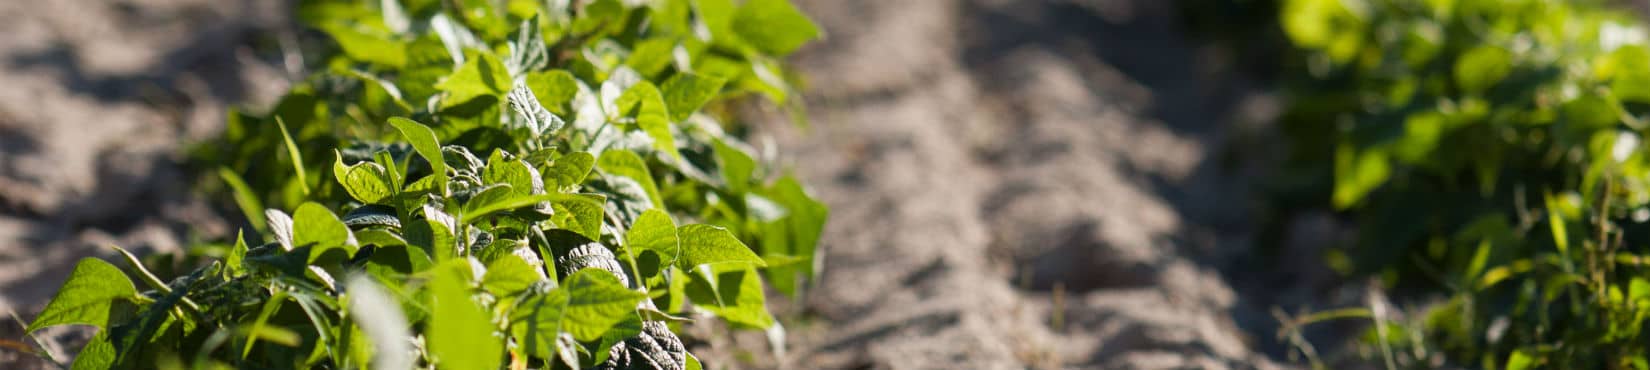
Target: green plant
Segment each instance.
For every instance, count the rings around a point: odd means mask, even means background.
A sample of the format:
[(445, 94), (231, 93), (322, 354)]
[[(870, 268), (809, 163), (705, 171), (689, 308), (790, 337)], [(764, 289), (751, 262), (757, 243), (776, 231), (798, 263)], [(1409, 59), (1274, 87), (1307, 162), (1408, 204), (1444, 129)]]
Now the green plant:
[(1356, 244), (1331, 258), (1330, 264), (1349, 274), (1375, 276), (1398, 292), (1446, 292), (1448, 300), (1422, 310), (1410, 323), (1390, 322), (1373, 311), (1351, 316), (1374, 316), (1378, 321), (1367, 340), (1382, 349), (1383, 363), (1400, 367), (1471, 366), (1522, 369), (1542, 364), (1564, 368), (1649, 368), (1650, 337), (1642, 333), (1650, 317), (1650, 284), (1644, 268), (1644, 222), (1650, 215), (1650, 156), (1642, 144), (1650, 105), (1650, 45), (1640, 21), (1593, 1), (1409, 0), (1289, 0), (1279, 14), (1283, 30), (1301, 51), (1295, 65), (1305, 72), (1291, 87), (1290, 108), (1282, 122), (1294, 148), (1290, 163), (1292, 191), (1325, 199), (1354, 218), (1360, 235)]
[(560, 1), (378, 1), (302, 1), (299, 18), (324, 33), (307, 55), (318, 71), (294, 87), (267, 116), (233, 112), (223, 139), (194, 148), (194, 162), (223, 180), (202, 185), (208, 193), (227, 192), (255, 227), (221, 250), (224, 256), (165, 282), (128, 254), (133, 272), (149, 289), (139, 290), (118, 267), (98, 259), (84, 259), (28, 331), (63, 324), (91, 325), (101, 329), (74, 361), (74, 368), (316, 368), (699, 368), (671, 329), (697, 317), (718, 317), (736, 327), (779, 330), (765, 303), (765, 285), (794, 296), (812, 275), (817, 239), (828, 211), (795, 181), (754, 159), (753, 150), (719, 123), (739, 97), (755, 92), (783, 105), (797, 101), (778, 59), (819, 34), (814, 25), (785, 0)]

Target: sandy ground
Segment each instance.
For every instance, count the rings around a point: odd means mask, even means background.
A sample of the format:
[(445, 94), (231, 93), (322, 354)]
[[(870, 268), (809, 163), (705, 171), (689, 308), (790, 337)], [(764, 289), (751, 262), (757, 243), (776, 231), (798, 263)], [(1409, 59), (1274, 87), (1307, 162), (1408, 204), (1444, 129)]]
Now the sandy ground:
[(1220, 272), (1250, 247), (1254, 196), (1245, 178), (1256, 171), (1220, 161), (1233, 132), (1275, 114), (1275, 103), (1232, 72), (1218, 50), (1200, 47), (1180, 33), (1173, 3), (1154, 1), (821, 1), (800, 3), (829, 30), (828, 40), (808, 47), (796, 60), (810, 80), (811, 133), (799, 133), (782, 124), (770, 125), (795, 166), (834, 210), (824, 241), (827, 250), (822, 285), (808, 296), (803, 309), (829, 324), (795, 336), (786, 363), (795, 368), (954, 368), (1263, 369), (1280, 367), (1255, 348), (1272, 334), (1240, 331), (1238, 321), (1270, 321), (1265, 310), (1226, 282)]
[[(1276, 114), (1276, 100), (1243, 76), (1227, 51), (1200, 45), (1182, 32), (1173, 2), (1152, 0), (956, 1), (799, 0), (799, 5), (825, 27), (829, 38), (809, 46), (794, 60), (808, 79), (809, 130), (792, 126), (773, 112), (753, 112), (760, 134), (779, 144), (784, 158), (832, 208), (820, 284), (797, 302), (777, 302), (790, 334), (784, 355), (774, 355), (760, 334), (717, 336), (715, 326), (691, 329), (716, 340), (693, 345), (710, 363), (736, 368), (1003, 369), (1042, 368), (1169, 369), (1282, 369), (1270, 308), (1319, 299), (1331, 281), (1320, 271), (1276, 271), (1252, 262), (1256, 206), (1252, 180), (1267, 170), (1255, 158), (1232, 159), (1230, 151), (1266, 153), (1274, 148), (1234, 148)], [(186, 0), (0, 2), (0, 160), (0, 305), (31, 317), (79, 256), (107, 254), (97, 245), (112, 242), (142, 250), (174, 250), (188, 239), (228, 232), (203, 201), (188, 197), (177, 149), (218, 129), (226, 104), (267, 104), (291, 76), (276, 56), (256, 55), (249, 46), (285, 23), (280, 2)], [(1314, 251), (1286, 248), (1287, 253), (1308, 262)], [(0, 336), (14, 339), (20, 330), (8, 326)]]

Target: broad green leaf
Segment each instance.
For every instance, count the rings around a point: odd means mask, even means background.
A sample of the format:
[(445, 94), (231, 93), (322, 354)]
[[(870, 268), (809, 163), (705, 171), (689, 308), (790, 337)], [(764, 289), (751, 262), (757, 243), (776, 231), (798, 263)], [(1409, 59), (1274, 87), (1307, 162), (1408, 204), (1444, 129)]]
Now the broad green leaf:
[(518, 329), (525, 329), (526, 345), (533, 349), (533, 353), (542, 357), (547, 356), (556, 332), (567, 332), (580, 341), (594, 341), (628, 316), (634, 315), (638, 303), (645, 298), (645, 294), (628, 289), (610, 272), (596, 268), (586, 268), (572, 274), (562, 281), (561, 286), (545, 294), (533, 296), (519, 305), (512, 320), (526, 322)]
[(566, 188), (582, 183), (594, 166), (595, 158), (591, 154), (584, 152), (573, 152), (556, 159), (551, 168), (549, 176), (554, 179), (559, 188)]
[(552, 207), (555, 214), (551, 219), (558, 227), (570, 230), (593, 240), (600, 240), (604, 214), (603, 203), (607, 200), (600, 195), (586, 194), (551, 194)]
[(1508, 358), (1505, 369), (1508, 370), (1527, 370), (1535, 368), (1538, 362), (1535, 358), (1530, 355), (1526, 350), (1515, 350)]
[(1384, 151), (1368, 149), (1359, 151), (1349, 143), (1342, 143), (1337, 147), (1334, 158), (1335, 183), (1332, 198), (1335, 209), (1347, 209), (1360, 202), (1367, 194), (1386, 182), (1391, 168)]
[(353, 232), (356, 237), (359, 244), (363, 246), (372, 245), (381, 247), (398, 246), (402, 246), (408, 244), (405, 240), (396, 234), (390, 231), (382, 229), (368, 229)]
[(684, 270), (691, 270), (701, 265), (725, 263), (747, 263), (758, 266), (765, 266), (764, 262), (744, 244), (735, 237), (733, 233), (722, 227), (700, 224), (680, 226), (677, 233), (680, 241), (681, 252), (675, 264)]
[(1633, 304), (1645, 304), (1644, 300), (1650, 300), (1650, 282), (1643, 278), (1632, 278), (1629, 282), (1628, 298), (1636, 302)]
[(632, 152), (620, 150), (608, 150), (603, 152), (598, 163), (601, 170), (609, 174), (631, 178), (639, 184), (649, 197), (654, 208), (663, 209), (664, 203), (657, 186), (651, 175), (646, 163), (641, 157)]
[(693, 300), (696, 307), (709, 311), (734, 324), (758, 328), (768, 328), (774, 324), (774, 319), (765, 307), (765, 296), (757, 272), (747, 264), (724, 264), (717, 266), (709, 266), (694, 270), (686, 290), (689, 298)]
[(765, 53), (782, 56), (789, 54), (805, 43), (819, 37), (819, 29), (814, 23), (799, 11), (787, 0), (749, 0), (740, 5), (732, 20), (732, 29), (741, 38)]
[(625, 235), (626, 247), (638, 253), (645, 251), (653, 251), (659, 255), (661, 260), (660, 265), (674, 264), (680, 253), (680, 244), (677, 232), (677, 228), (668, 214), (659, 209), (651, 209), (642, 213), (629, 228)]
[(579, 90), (578, 80), (569, 72), (560, 69), (550, 71), (529, 73), (525, 79), (528, 86), (543, 107), (555, 114), (565, 116), (570, 113), (565, 106), (572, 100)]
[(698, 15), (711, 35), (713, 40), (718, 43), (738, 45), (737, 36), (734, 32), (733, 25), (735, 14), (738, 9), (733, 0), (693, 0)]
[(338, 217), (325, 207), (313, 202), (306, 202), (298, 207), (293, 216), (294, 228), (293, 241), (294, 247), (311, 247), (307, 262), (314, 262), (328, 253), (337, 250), (342, 252), (345, 258), (354, 254), (358, 245), (349, 229)]
[(245, 243), (244, 230), (237, 230), (237, 235), (236, 242), (226, 254), (224, 259), (226, 276), (232, 277), (242, 275), (245, 271), (245, 262), (246, 254), (249, 250), (249, 246)]
[(483, 278), (483, 287), (489, 292), (499, 297), (510, 296), (525, 290), (535, 282), (541, 280), (540, 270), (534, 268), (521, 258), (514, 255), (505, 255), (488, 266)]
[[(780, 179), (770, 188), (763, 190), (764, 195), (783, 205), (788, 211), (783, 218), (765, 224), (760, 237), (763, 252), (770, 266), (766, 271), (770, 282), (780, 292), (794, 296), (813, 274), (813, 260), (816, 254), (816, 246), (828, 216), (828, 207), (808, 195), (794, 178), (788, 176)], [(775, 253), (798, 260), (796, 264), (776, 264), (770, 259)]]
[(358, 163), (352, 166), (347, 166), (343, 163), (342, 154), (335, 151), (335, 162), (333, 168), (335, 178), (344, 188), (351, 197), (366, 204), (377, 204), (395, 195), (394, 181), (386, 168), (376, 163), (370, 162)]
[(341, 23), (334, 23), (318, 26), (336, 40), (346, 55), (353, 59), (391, 68), (399, 68), (406, 65), (407, 60), (403, 45), (385, 36), (369, 34), (358, 29)]
[(1513, 65), (1513, 53), (1499, 47), (1486, 45), (1476, 47), (1464, 53), (1457, 61), (1454, 69), (1456, 82), (1459, 88), (1470, 93), (1481, 93), (1496, 85), (1512, 71)]
[(237, 205), (241, 210), (249, 223), (253, 225), (260, 233), (268, 233), (267, 221), (262, 212), (265, 209), (260, 199), (240, 176), (228, 167), (219, 167), (218, 172), (220, 177), (232, 190), (232, 195)]
[(1306, 48), (1320, 48), (1329, 45), (1338, 33), (1337, 26), (1346, 24), (1349, 19), (1355, 19), (1339, 0), (1295, 0), (1283, 2), (1280, 23), (1285, 34), (1296, 44)]
[(703, 366), (701, 362), (691, 353), (686, 353), (685, 360), (685, 370), (703, 370)]
[(1617, 110), (1611, 102), (1601, 97), (1588, 95), (1579, 97), (1563, 103), (1560, 109), (1567, 129), (1582, 135), (1596, 130), (1610, 127), (1618, 122)]
[(672, 62), (672, 52), (676, 44), (675, 39), (665, 38), (653, 38), (638, 42), (625, 61), (625, 64), (644, 76), (653, 76), (666, 67)]
[(654, 140), (653, 144), (655, 149), (668, 154), (673, 158), (680, 159), (681, 155), (676, 148), (675, 140), (670, 129), (670, 117), (668, 108), (658, 88), (651, 83), (644, 81), (635, 84), (621, 94), (616, 103), (621, 112), (634, 113), (636, 124)]
[(464, 103), (481, 96), (503, 97), (512, 85), (508, 70), (490, 52), (480, 51), (474, 53), (459, 69), (438, 83), (436, 87), (451, 94), (443, 102), (443, 108), (451, 107)]
[[(419, 242), (428, 243), (431, 249), (431, 255), (437, 261), (444, 261), (456, 256), (457, 252), (463, 248), (458, 242), (457, 235), (460, 225), (456, 217), (432, 206), (427, 205), (423, 207), (426, 218), (426, 222), (423, 229), (413, 231), (423, 231), (422, 235), (416, 236)], [(413, 243), (415, 238), (412, 230), (406, 234), (409, 243)]]
[(756, 162), (744, 151), (718, 140), (714, 149), (720, 164), (720, 173), (729, 191), (734, 194), (742, 195), (748, 191), (753, 174), (756, 168)]
[(70, 370), (97, 370), (114, 368), (116, 364), (116, 349), (109, 339), (109, 330), (101, 330), (89, 341), (75, 357), (71, 365)]
[(482, 175), (483, 182), (487, 184), (508, 184), (516, 195), (521, 196), (532, 195), (535, 191), (543, 192), (543, 182), (536, 170), (518, 158), (507, 158), (502, 155), (503, 151), (496, 151), (485, 166)]
[(27, 327), (25, 332), (31, 333), (42, 328), (59, 325), (77, 324), (88, 325), (106, 329), (109, 325), (110, 311), (114, 302), (121, 299), (130, 300), (137, 298), (137, 291), (134, 285), (120, 269), (109, 263), (97, 258), (84, 258), (79, 261), (67, 280), (41, 313)]
[[(400, 245), (379, 246), (372, 255), (364, 268), (369, 272), (375, 273), (381, 276), (397, 276), (415, 273), (427, 270), (431, 267), (433, 262), (425, 248), (411, 245), (405, 242)], [(423, 224), (426, 234), (428, 231), (428, 224), (423, 222), (415, 222), (414, 224)], [(385, 274), (391, 271), (395, 274)]]
[(717, 95), (726, 81), (720, 78), (709, 76), (703, 76), (691, 73), (678, 73), (665, 82), (662, 87), (664, 98), (671, 116), (671, 121), (681, 121), (686, 119)]
[(595, 344), (592, 351), (592, 362), (601, 363), (607, 360), (610, 355), (610, 351), (614, 345), (634, 337), (643, 333), (643, 322), (640, 311), (638, 310), (639, 315), (628, 315), (621, 321), (605, 332), (602, 336)]
[(392, 117), (387, 121), (398, 130), (408, 141), (417, 153), (424, 158), (431, 165), (434, 178), (433, 181), (444, 195), (447, 191), (447, 181), (448, 177), (444, 158), (435, 134), (429, 127), (409, 119), (398, 117)]
[(430, 351), (436, 359), (438, 367), (444, 369), (496, 369), (502, 365), (504, 342), (499, 338), (493, 336), (494, 327), (487, 310), (472, 299), (473, 281), (470, 263), (467, 259), (453, 259), (436, 266), (429, 284), (432, 314), (429, 319), (428, 338)]

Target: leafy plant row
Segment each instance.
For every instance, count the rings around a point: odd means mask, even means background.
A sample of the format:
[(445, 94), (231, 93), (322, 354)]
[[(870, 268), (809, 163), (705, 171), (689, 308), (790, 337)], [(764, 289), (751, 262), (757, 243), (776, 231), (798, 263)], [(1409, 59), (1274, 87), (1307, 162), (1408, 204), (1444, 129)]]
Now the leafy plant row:
[(1391, 321), (1375, 306), (1358, 315), (1378, 320), (1367, 339), (1370, 358), (1400, 368), (1469, 367), (1519, 369), (1542, 367), (1603, 369), (1650, 368), (1650, 337), (1643, 333), (1650, 317), (1650, 283), (1644, 266), (1650, 205), (1650, 157), (1643, 144), (1650, 107), (1650, 48), (1643, 22), (1595, 1), (1467, 0), (1284, 0), (1279, 23), (1298, 51), (1292, 65), (1302, 72), (1290, 86), (1290, 106), (1282, 122), (1294, 148), (1286, 189), (1327, 201), (1355, 221), (1359, 240), (1329, 257), (1331, 265), (1352, 275), (1375, 277), (1399, 294), (1442, 292), (1444, 302), (1413, 311), (1413, 318)]
[(223, 257), (181, 269), (168, 281), (128, 253), (129, 272), (97, 258), (84, 259), (27, 331), (58, 325), (89, 325), (101, 329), (72, 362), (72, 368), (516, 368), (696, 369), (702, 367), (673, 330), (691, 321), (716, 318), (740, 328), (766, 329), (778, 340), (784, 333), (766, 307), (765, 287), (795, 296), (813, 275), (815, 246), (828, 211), (793, 179), (766, 165), (727, 123), (729, 113), (751, 93), (796, 110), (793, 82), (780, 60), (820, 32), (786, 0), (532, 1), (383, 0), (316, 0), (300, 2), (297, 13), (307, 26), (303, 65), (315, 71), (263, 115), (232, 111), (224, 137), (192, 149), (192, 164), (211, 173), (201, 190), (231, 197), (251, 226), (230, 244), (205, 248)]

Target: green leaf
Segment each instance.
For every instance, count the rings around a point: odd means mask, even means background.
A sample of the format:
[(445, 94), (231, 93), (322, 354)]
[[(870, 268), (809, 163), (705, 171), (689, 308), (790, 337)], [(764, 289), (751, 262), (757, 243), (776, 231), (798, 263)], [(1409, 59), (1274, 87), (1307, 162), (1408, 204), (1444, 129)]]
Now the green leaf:
[(765, 307), (765, 298), (759, 277), (755, 270), (746, 264), (725, 264), (717, 266), (709, 266), (692, 274), (687, 287), (687, 294), (697, 307), (709, 311), (734, 324), (758, 328), (768, 328), (774, 324), (774, 319)]
[(322, 24), (319, 28), (336, 40), (346, 55), (353, 59), (391, 68), (400, 68), (406, 65), (407, 60), (403, 45), (384, 36), (370, 34), (341, 23)]
[(594, 166), (595, 158), (588, 152), (573, 152), (556, 159), (552, 166), (549, 174), (555, 181), (558, 187), (565, 188), (577, 185), (582, 183)]
[(732, 29), (741, 38), (760, 50), (771, 55), (788, 55), (803, 44), (819, 36), (819, 29), (814, 23), (799, 11), (787, 0), (749, 0), (739, 7), (732, 20)]
[(676, 147), (674, 138), (669, 127), (670, 123), (668, 108), (658, 88), (648, 81), (641, 81), (624, 91), (616, 101), (617, 106), (621, 112), (634, 112), (637, 125), (654, 140), (653, 144), (655, 149), (679, 160), (681, 156)]
[(609, 174), (631, 178), (639, 184), (649, 197), (654, 208), (663, 209), (664, 203), (657, 186), (651, 175), (646, 163), (641, 157), (632, 152), (619, 150), (608, 150), (603, 152), (599, 160), (598, 165), (601, 170)]
[(515, 311), (516, 316), (511, 321), (523, 321), (527, 323), (518, 327), (530, 333), (530, 339), (524, 342), (537, 355), (544, 357), (549, 353), (556, 332), (567, 332), (580, 341), (593, 341), (598, 339), (607, 331), (630, 315), (634, 315), (638, 303), (645, 298), (645, 294), (628, 289), (610, 272), (596, 268), (586, 268), (569, 275), (558, 288), (544, 294), (535, 296), (522, 303)]
[(1488, 259), (1492, 252), (1493, 245), (1488, 238), (1484, 238), (1478, 245), (1474, 254), (1465, 271), (1464, 276), (1470, 281), (1478, 278), (1480, 273), (1483, 271), (1487, 264)]
[(303, 167), (304, 163), (301, 152), (292, 137), (283, 120), (280, 116), (276, 116), (275, 119), (283, 138), (286, 150), (292, 162), (292, 165), (295, 171), (297, 183), (303, 194), (307, 196), (309, 192), (306, 172)]
[(492, 336), (494, 326), (487, 311), (472, 299), (473, 282), (470, 261), (465, 259), (454, 259), (443, 263), (436, 267), (429, 283), (432, 309), (428, 331), (430, 351), (435, 357), (440, 369), (495, 369), (501, 367), (504, 350), (502, 339)]
[(505, 255), (489, 264), (483, 279), (483, 286), (488, 292), (500, 297), (511, 296), (525, 290), (535, 282), (542, 279), (538, 269), (534, 268), (519, 256), (511, 255)]
[(638, 42), (625, 61), (625, 64), (644, 76), (653, 76), (671, 64), (673, 56), (672, 52), (676, 44), (675, 39), (665, 38), (653, 38)]
[(715, 42), (726, 44), (731, 43), (735, 45), (739, 44), (733, 30), (734, 15), (737, 9), (733, 0), (694, 0), (694, 4), (699, 16)]
[(250, 224), (261, 233), (268, 233), (267, 221), (263, 213), (264, 207), (260, 199), (237, 173), (227, 167), (219, 167), (218, 172), (221, 179), (231, 188), (234, 200)]
[(347, 166), (343, 163), (342, 154), (335, 150), (335, 162), (333, 168), (335, 178), (344, 188), (351, 197), (366, 204), (377, 204), (395, 195), (395, 190), (391, 176), (386, 168), (376, 163), (370, 162), (364, 162), (351, 166)]
[(703, 370), (703, 366), (701, 362), (691, 353), (686, 353), (685, 360), (685, 370)]
[(785, 266), (775, 266), (770, 261), (770, 268), (766, 271), (770, 282), (780, 292), (794, 296), (809, 278), (813, 276), (813, 259), (816, 253), (817, 243), (829, 214), (828, 207), (807, 194), (795, 178), (787, 176), (777, 181), (773, 186), (763, 191), (763, 195), (778, 202), (789, 211), (783, 218), (766, 224), (760, 236), (762, 248), (765, 254), (780, 254), (802, 260), (797, 264)]
[(232, 277), (241, 275), (245, 273), (245, 258), (249, 248), (245, 241), (244, 234), (244, 230), (237, 230), (237, 235), (236, 242), (226, 254), (224, 259), (226, 271), (226, 276)]
[(1535, 358), (1530, 355), (1526, 350), (1515, 350), (1509, 357), (1505, 369), (1508, 370), (1527, 370), (1535, 368), (1537, 362)]
[(728, 191), (736, 195), (742, 195), (748, 191), (752, 177), (756, 167), (756, 162), (750, 155), (737, 148), (718, 140), (715, 144), (714, 150), (720, 163), (720, 171), (722, 178), (726, 184)]
[(526, 82), (528, 86), (543, 107), (555, 114), (565, 116), (571, 113), (565, 106), (575, 97), (579, 90), (578, 80), (570, 73), (560, 69), (543, 72), (532, 72), (527, 75)]
[(89, 325), (101, 328), (107, 328), (109, 324), (110, 311), (115, 300), (120, 299), (130, 300), (137, 298), (137, 290), (129, 279), (120, 269), (109, 263), (97, 258), (83, 258), (75, 267), (68, 279), (36, 319), (27, 326), (25, 332), (31, 333), (42, 328), (59, 325), (78, 324)]
[(502, 98), (504, 94), (511, 88), (511, 79), (505, 67), (492, 53), (484, 51), (477, 51), (460, 68), (437, 84), (437, 88), (450, 94), (443, 102), (442, 108), (455, 106), (464, 103), (481, 96), (493, 96)]
[(1499, 47), (1485, 45), (1476, 47), (1464, 53), (1456, 62), (1454, 72), (1457, 85), (1462, 90), (1471, 93), (1482, 93), (1497, 84), (1512, 71), (1513, 55), (1508, 51)]
[(543, 188), (542, 180), (531, 166), (517, 158), (505, 158), (502, 151), (495, 151), (483, 170), (482, 179), (485, 184), (508, 184), (516, 195), (524, 196), (531, 195), (536, 191), (542, 192)]
[(606, 200), (603, 196), (591, 194), (552, 194), (552, 206), (555, 215), (551, 219), (558, 227), (570, 230), (593, 240), (600, 240), (604, 211), (603, 204)]
[(1554, 198), (1549, 194), (1545, 196), (1545, 201), (1548, 217), (1548, 221), (1552, 237), (1556, 247), (1561, 255), (1568, 255), (1568, 244), (1569, 240), (1566, 233), (1565, 219), (1561, 216), (1559, 206)]
[(447, 179), (446, 166), (439, 143), (433, 130), (424, 125), (408, 119), (399, 117), (392, 117), (387, 121), (398, 130), (408, 141), (413, 147), (415, 151), (427, 161), (432, 168), (435, 183), (444, 195), (447, 191)]
[(1593, 131), (1610, 127), (1618, 122), (1617, 110), (1612, 103), (1601, 97), (1588, 95), (1579, 97), (1563, 103), (1560, 108), (1567, 130), (1584, 135)]
[(92, 370), (111, 369), (115, 367), (117, 354), (116, 349), (108, 336), (109, 330), (102, 330), (91, 339), (75, 357), (71, 365), (71, 370)]
[(758, 266), (765, 266), (764, 262), (743, 243), (736, 238), (733, 233), (722, 227), (700, 224), (680, 226), (677, 233), (680, 239), (681, 253), (675, 264), (686, 271), (705, 264), (734, 263), (747, 263)]
[(1384, 151), (1367, 149), (1360, 152), (1349, 143), (1343, 143), (1336, 148), (1334, 160), (1335, 183), (1332, 198), (1334, 207), (1338, 209), (1347, 209), (1360, 202), (1367, 194), (1386, 182), (1391, 168)]
[(330, 252), (340, 249), (346, 258), (354, 253), (358, 246), (348, 227), (338, 217), (325, 207), (313, 202), (306, 202), (298, 207), (293, 216), (293, 239), (294, 247), (311, 247), (307, 262), (314, 262)]
[(643, 251), (653, 251), (660, 256), (661, 265), (673, 264), (677, 259), (680, 253), (680, 243), (677, 233), (677, 228), (668, 214), (659, 209), (651, 209), (643, 212), (625, 233), (625, 240), (629, 249), (639, 253)]
[(664, 96), (668, 109), (671, 114), (671, 121), (681, 121), (687, 118), (697, 111), (718, 94), (726, 81), (723, 79), (711, 76), (703, 76), (691, 73), (678, 73), (665, 82), (662, 88)]

